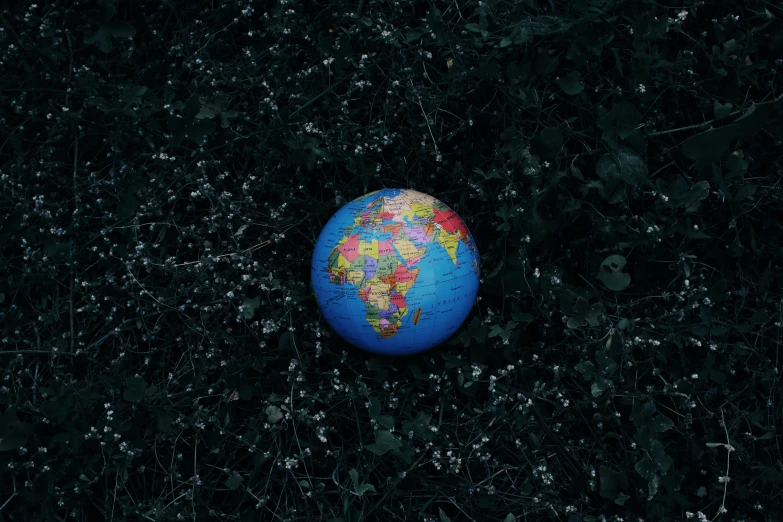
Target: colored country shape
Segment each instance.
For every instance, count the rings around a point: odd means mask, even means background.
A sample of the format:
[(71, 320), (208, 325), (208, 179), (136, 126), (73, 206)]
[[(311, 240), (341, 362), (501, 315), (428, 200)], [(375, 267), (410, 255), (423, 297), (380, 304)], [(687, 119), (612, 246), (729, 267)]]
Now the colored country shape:
[(418, 246), (424, 244), (429, 243), (429, 238), (427, 234), (422, 226), (416, 226), (414, 227), (403, 227), (405, 234)]
[(408, 270), (404, 265), (399, 265), (396, 269), (394, 273), (394, 277), (397, 282), (406, 283), (414, 283), (419, 273), (419, 269)]
[(353, 234), (344, 239), (338, 247), (338, 249), (348, 262), (352, 262), (355, 258), (359, 256), (359, 237), (357, 234)]
[(365, 258), (365, 262), (363, 270), (365, 274), (366, 279), (369, 280), (374, 278), (376, 273), (377, 266), (378, 260), (377, 262), (377, 258), (369, 257), (369, 256)]
[(379, 243), (377, 239), (375, 239), (370, 242), (362, 241), (359, 243), (358, 250), (361, 256), (362, 255), (368, 256), (377, 260), (379, 255)]
[(394, 251), (392, 247), (392, 241), (379, 241), (378, 248), (378, 256), (394, 256)]
[(424, 253), (426, 250), (423, 246), (421, 250), (416, 247), (413, 242), (405, 236), (399, 235), (393, 244), (396, 250), (399, 254), (406, 262), (410, 266), (416, 263)]
[(438, 242), (442, 245), (447, 252), (453, 263), (459, 266), (456, 254), (459, 243), (459, 241), (456, 235), (451, 233), (440, 233), (437, 238)]
[(463, 221), (451, 210), (442, 211), (436, 208), (432, 208), (435, 214), (434, 219), (435, 223), (439, 224), (445, 231), (452, 233), (457, 233), (459, 237), (467, 239), (469, 233), (467, 228)]
[(405, 296), (400, 293), (395, 292), (390, 296), (391, 303), (401, 309), (408, 307), (405, 300)]

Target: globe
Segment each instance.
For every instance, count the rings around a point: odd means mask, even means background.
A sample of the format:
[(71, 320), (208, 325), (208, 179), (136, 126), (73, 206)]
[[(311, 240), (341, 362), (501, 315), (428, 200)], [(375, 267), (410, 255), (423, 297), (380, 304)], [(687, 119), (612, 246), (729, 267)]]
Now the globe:
[(390, 355), (407, 355), (427, 350), (447, 340), (464, 322), (476, 300), (480, 276), (479, 255), (475, 241), (462, 219), (444, 203), (426, 194), (408, 189), (387, 188), (369, 193), (346, 204), (335, 213), (321, 231), (314, 248), (311, 267), (311, 285), (321, 311), (331, 328), (352, 345), (369, 352)]

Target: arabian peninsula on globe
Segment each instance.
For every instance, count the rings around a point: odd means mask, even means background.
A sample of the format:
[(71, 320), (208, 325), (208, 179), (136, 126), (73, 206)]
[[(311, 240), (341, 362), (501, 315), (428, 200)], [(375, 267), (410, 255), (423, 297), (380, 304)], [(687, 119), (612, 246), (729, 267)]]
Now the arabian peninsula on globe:
[(428, 195), (410, 189), (383, 189), (365, 195), (346, 204), (327, 222), (316, 243), (311, 264), (312, 287), (323, 315), (332, 328), (348, 342), (367, 351), (392, 355), (412, 354), (432, 348), (449, 338), (467, 318), (478, 292), (480, 271), (478, 251), (474, 240), (464, 222), (447, 205)]

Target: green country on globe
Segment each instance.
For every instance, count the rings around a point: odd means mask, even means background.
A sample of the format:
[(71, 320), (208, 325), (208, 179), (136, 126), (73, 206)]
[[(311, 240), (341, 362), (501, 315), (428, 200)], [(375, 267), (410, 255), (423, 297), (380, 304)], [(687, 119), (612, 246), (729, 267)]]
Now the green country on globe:
[(327, 222), (315, 245), (311, 267), (311, 284), (319, 306), (330, 326), (345, 340), (361, 349), (376, 353), (399, 355), (421, 352), (444, 342), (459, 328), (469, 314), (476, 299), (480, 276), (479, 255), (475, 241), (464, 222), (444, 203), (426, 194), (412, 190), (387, 188), (369, 193), (346, 204)]

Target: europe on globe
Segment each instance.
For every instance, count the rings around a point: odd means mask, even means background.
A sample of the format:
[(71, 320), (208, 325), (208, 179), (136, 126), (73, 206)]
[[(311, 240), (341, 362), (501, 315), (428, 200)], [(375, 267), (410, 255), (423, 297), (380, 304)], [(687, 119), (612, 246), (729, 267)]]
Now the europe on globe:
[(461, 325), (469, 314), (477, 296), (480, 275), (479, 254), (473, 237), (460, 217), (444, 203), (426, 194), (412, 190), (386, 188), (366, 194), (348, 203), (336, 212), (323, 228), (315, 245), (311, 267), (311, 284), (320, 309), (329, 325), (344, 339), (358, 348), (371, 352), (392, 355), (412, 354), (429, 349), (447, 340)]

